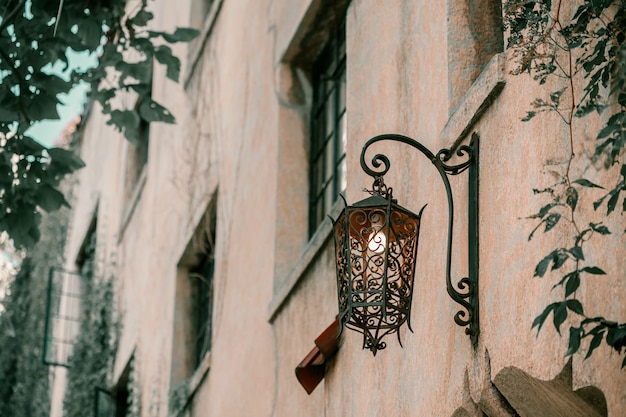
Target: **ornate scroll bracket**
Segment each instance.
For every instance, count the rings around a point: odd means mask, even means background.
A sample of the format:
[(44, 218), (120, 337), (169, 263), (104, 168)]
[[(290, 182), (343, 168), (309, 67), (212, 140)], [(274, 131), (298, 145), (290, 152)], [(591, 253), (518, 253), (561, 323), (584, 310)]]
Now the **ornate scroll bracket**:
[[(418, 150), (431, 161), (441, 176), (447, 194), (449, 213), (446, 266), (446, 288), (449, 296), (462, 307), (453, 317), (456, 324), (465, 328), (465, 333), (470, 336), (472, 343), (476, 345), (479, 333), (478, 271), (479, 267), (478, 254), (478, 189), (479, 179), (478, 172), (479, 156), (478, 151), (479, 139), (478, 134), (474, 133), (469, 145), (460, 146), (456, 152), (456, 156), (466, 159), (463, 163), (453, 164), (448, 163), (453, 156), (453, 152), (446, 148), (439, 150), (436, 155), (416, 140), (402, 135), (392, 134), (379, 135), (367, 141), (362, 150), (360, 161), (363, 171), (374, 179), (381, 178), (389, 171), (390, 162), (387, 156), (383, 154), (376, 154), (371, 161), (372, 168), (367, 165), (365, 156), (369, 147), (375, 143), (383, 141), (392, 141), (404, 143)], [(468, 252), (469, 266), (468, 276), (461, 278), (454, 286), (451, 277), (452, 242), (454, 219), (454, 203), (450, 184), (448, 176), (460, 174), (469, 170), (468, 205)]]

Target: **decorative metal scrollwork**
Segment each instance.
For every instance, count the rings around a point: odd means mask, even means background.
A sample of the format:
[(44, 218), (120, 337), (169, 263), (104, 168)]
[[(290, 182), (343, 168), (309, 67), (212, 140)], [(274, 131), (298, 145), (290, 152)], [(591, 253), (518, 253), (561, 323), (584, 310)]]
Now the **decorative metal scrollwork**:
[[(373, 138), (367, 141), (362, 150), (360, 160), (361, 166), (365, 173), (375, 178), (381, 178), (390, 170), (390, 160), (385, 154), (376, 154), (372, 159), (370, 168), (366, 162), (366, 153), (370, 146), (380, 141), (392, 141), (404, 143), (418, 150), (431, 161), (439, 173), (443, 181), (448, 201), (449, 213), (446, 266), (446, 285), (447, 291), (451, 298), (463, 308), (454, 315), (454, 320), (459, 326), (466, 327), (465, 331), (475, 345), (479, 332), (478, 287), (478, 232), (477, 228), (478, 218), (478, 135), (474, 134), (469, 146), (463, 145), (458, 148), (456, 155), (467, 160), (457, 164), (449, 164), (454, 152), (444, 148), (434, 154), (427, 148), (417, 141), (405, 136), (394, 134), (385, 134)], [(452, 282), (451, 275), (452, 242), (454, 219), (454, 207), (451, 188), (447, 175), (457, 175), (469, 169), (468, 236), (469, 275), (458, 280), (455, 287)]]

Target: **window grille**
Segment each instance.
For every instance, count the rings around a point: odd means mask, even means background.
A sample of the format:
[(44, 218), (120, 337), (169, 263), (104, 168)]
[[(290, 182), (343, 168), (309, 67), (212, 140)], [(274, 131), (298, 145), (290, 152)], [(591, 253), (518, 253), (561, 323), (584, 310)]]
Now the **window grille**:
[(346, 62), (345, 25), (341, 24), (332, 33), (328, 42), (313, 67), (313, 100), (311, 122), (310, 183), (309, 234), (313, 234), (338, 197), (340, 192), (346, 188), (346, 163), (345, 159), (346, 139)]
[(49, 275), (49, 280), (44, 337), (43, 360), (44, 364), (55, 366), (68, 366), (69, 360), (73, 352), (73, 348), (80, 329), (81, 311), (81, 275), (77, 273), (51, 268)]

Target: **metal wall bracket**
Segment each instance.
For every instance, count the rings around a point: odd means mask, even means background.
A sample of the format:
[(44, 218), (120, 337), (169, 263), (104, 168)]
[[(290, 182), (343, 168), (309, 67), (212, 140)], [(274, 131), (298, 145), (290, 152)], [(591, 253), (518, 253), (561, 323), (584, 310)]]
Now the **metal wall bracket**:
[[(376, 154), (371, 161), (372, 169), (366, 163), (365, 157), (367, 150), (372, 144), (383, 141), (394, 141), (404, 143), (418, 150), (432, 162), (442, 178), (447, 195), (449, 212), (447, 250), (446, 263), (446, 289), (451, 298), (463, 308), (454, 315), (455, 324), (465, 328), (465, 333), (470, 336), (473, 346), (477, 344), (479, 332), (479, 308), (478, 285), (479, 257), (478, 222), (479, 214), (478, 197), (479, 175), (479, 136), (474, 132), (469, 145), (461, 145), (455, 152), (458, 157), (467, 158), (466, 161), (453, 165), (448, 163), (454, 153), (449, 149), (444, 148), (434, 154), (427, 148), (416, 140), (405, 136), (394, 134), (386, 134), (377, 136), (367, 141), (362, 150), (360, 160), (362, 169), (369, 175), (375, 178), (381, 177), (387, 173), (390, 167), (390, 160), (383, 154)], [(451, 278), (451, 266), (454, 213), (454, 206), (451, 188), (448, 176), (462, 174), (465, 170), (469, 170), (468, 203), (468, 252), (469, 266), (468, 276), (462, 278), (454, 285)]]

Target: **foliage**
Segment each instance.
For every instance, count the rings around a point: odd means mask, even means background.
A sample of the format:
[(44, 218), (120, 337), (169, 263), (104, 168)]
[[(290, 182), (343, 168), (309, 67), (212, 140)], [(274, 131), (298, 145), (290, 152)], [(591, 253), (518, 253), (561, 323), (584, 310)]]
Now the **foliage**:
[(44, 417), (49, 415), (50, 407), (48, 376), (48, 369), (41, 360), (41, 349), (43, 337), (42, 319), (45, 314), (45, 303), (40, 302), (46, 295), (45, 280), (39, 280), (33, 259), (25, 258), (15, 280), (11, 282), (9, 294), (4, 302), (6, 310), (0, 317), (0, 400), (0, 416)]
[[(141, 0), (129, 5), (125, 0), (65, 2), (22, 0), (6, 0), (0, 8), (0, 230), (6, 230), (13, 239), (17, 247), (29, 247), (39, 240), (40, 209), (50, 212), (69, 204), (57, 187), (64, 176), (82, 167), (84, 163), (72, 152), (59, 148), (46, 149), (35, 141), (29, 134), (28, 128), (40, 120), (59, 118), (57, 106), (60, 102), (59, 95), (67, 92), (82, 81), (91, 85), (91, 98), (101, 104), (109, 124), (113, 125), (133, 143), (137, 141), (140, 121), (174, 123), (174, 118), (168, 110), (150, 97), (153, 59), (166, 67), (167, 77), (175, 81), (179, 79), (180, 63), (167, 44), (189, 41), (197, 35), (196, 29), (178, 28), (172, 33), (149, 30), (149, 25), (154, 16), (147, 8), (147, 0)], [(68, 57), (71, 51), (99, 53), (98, 65), (94, 68), (74, 69)], [(72, 73), (68, 79), (61, 76), (52, 69), (60, 67)], [(114, 103), (125, 103), (132, 98), (133, 104), (118, 108)]]
[(69, 363), (67, 392), (64, 399), (64, 417), (79, 417), (84, 415), (85, 411), (93, 408), (95, 387), (105, 388), (109, 387), (108, 374), (113, 362), (116, 349), (116, 338), (118, 327), (115, 320), (113, 308), (114, 304), (112, 280), (103, 280), (98, 278), (95, 273), (96, 265), (95, 258), (96, 240), (93, 232), (85, 252), (85, 261), (81, 269), (81, 273), (83, 286), (81, 290), (82, 314), (79, 333)]
[[(560, 333), (561, 326), (569, 316), (579, 317), (578, 326), (570, 326), (568, 356), (580, 350), (581, 340), (590, 338), (585, 359), (603, 342), (620, 354), (626, 349), (626, 323), (619, 323), (600, 317), (585, 316), (584, 305), (575, 297), (582, 280), (608, 274), (597, 265), (587, 263), (588, 241), (624, 231), (608, 229), (608, 216), (626, 211), (626, 196), (620, 194), (626, 190), (626, 165), (623, 161), (626, 131), (626, 0), (586, 0), (575, 9), (570, 20), (563, 17), (571, 6), (568, 2), (544, 0), (510, 0), (504, 3), (505, 25), (510, 31), (508, 47), (513, 49), (517, 62), (516, 74), (529, 73), (540, 85), (557, 85), (556, 90), (550, 92), (548, 99), (537, 99), (532, 103), (533, 108), (522, 120), (528, 121), (541, 112), (556, 112), (567, 127), (569, 148), (566, 168), (559, 182), (534, 193), (550, 196), (550, 202), (529, 218), (540, 221), (528, 238), (543, 226), (543, 232), (550, 232), (560, 221), (569, 222), (571, 245), (555, 248), (538, 263), (535, 269), (535, 277), (543, 277), (549, 269), (564, 274), (553, 288), (562, 288), (564, 297), (559, 301), (548, 305), (534, 321), (533, 325), (539, 332), (551, 313), (555, 329)], [(591, 156), (592, 162), (601, 161), (608, 170), (619, 173), (613, 184), (598, 185), (586, 178), (573, 176), (575, 166), (589, 157), (575, 154), (576, 143), (585, 139), (574, 136), (573, 123), (584, 116), (596, 111), (605, 121), (597, 136), (595, 151)], [(593, 209), (603, 221), (584, 224), (579, 220), (582, 204), (589, 204), (588, 196), (595, 189), (606, 189), (604, 196), (592, 202)], [(623, 271), (614, 271), (616, 279), (623, 278)], [(621, 366), (626, 366), (626, 357)]]
[[(41, 226), (42, 238), (21, 262), (17, 276), (10, 281), (3, 304), (4, 312), (0, 312), (0, 416), (44, 417), (49, 415), (50, 410), (49, 385), (49, 368), (43, 364), (42, 357), (47, 290), (49, 267), (60, 265), (63, 257), (64, 245), (70, 210), (63, 208), (51, 214), (43, 214)], [(73, 186), (72, 182), (64, 181), (61, 188), (71, 201)]]
[(4, 300), (9, 290), (9, 287), (17, 274), (19, 270), (19, 266), (25, 254), (21, 251), (17, 251), (6, 233), (0, 233), (0, 315), (5, 311), (4, 304)]

